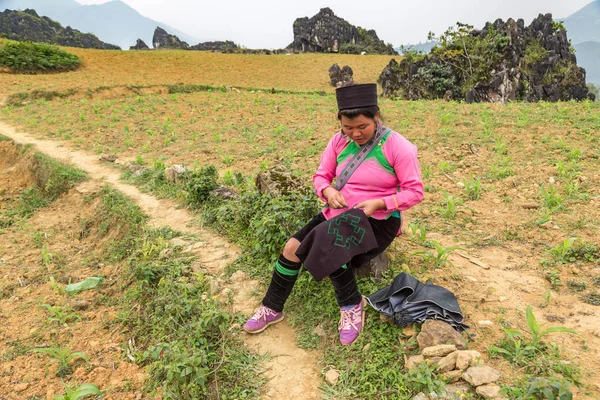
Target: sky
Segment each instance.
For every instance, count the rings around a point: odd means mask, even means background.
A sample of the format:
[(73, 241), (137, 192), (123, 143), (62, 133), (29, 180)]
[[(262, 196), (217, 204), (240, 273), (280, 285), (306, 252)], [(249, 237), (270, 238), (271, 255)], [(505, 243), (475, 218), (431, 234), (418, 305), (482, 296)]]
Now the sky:
[[(380, 39), (395, 46), (426, 42), (428, 32), (432, 31), (438, 36), (458, 21), (480, 28), (488, 21), (512, 18), (523, 18), (527, 26), (539, 13), (552, 13), (554, 18), (567, 17), (592, 1), (589, 0), (388, 0), (370, 2), (351, 0), (308, 0), (296, 1), (274, 0), (122, 0), (145, 16), (169, 25), (202, 41), (217, 40), (229, 40), (248, 48), (284, 48), (293, 41), (292, 24), (296, 18), (315, 15), (323, 7), (330, 7), (336, 15), (357, 26), (376, 31)], [(83, 4), (100, 4), (108, 0), (76, 0)]]

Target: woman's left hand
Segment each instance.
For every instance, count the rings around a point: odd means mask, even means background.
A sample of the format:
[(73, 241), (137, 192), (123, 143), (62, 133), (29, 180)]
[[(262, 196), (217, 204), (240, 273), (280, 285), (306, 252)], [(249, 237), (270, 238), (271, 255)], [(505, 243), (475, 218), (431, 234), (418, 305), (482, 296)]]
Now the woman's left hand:
[(376, 211), (380, 209), (384, 209), (385, 208), (385, 204), (383, 200), (381, 199), (370, 199), (372, 200), (367, 200), (360, 203), (353, 208), (362, 209), (366, 216), (369, 217)]

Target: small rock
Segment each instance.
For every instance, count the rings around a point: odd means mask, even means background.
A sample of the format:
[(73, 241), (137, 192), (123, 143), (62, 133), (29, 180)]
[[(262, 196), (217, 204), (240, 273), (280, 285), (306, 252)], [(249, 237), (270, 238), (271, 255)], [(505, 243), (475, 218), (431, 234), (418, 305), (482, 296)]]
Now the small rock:
[(313, 333), (322, 338), (326, 338), (328, 336), (324, 328), (322, 323), (320, 323), (314, 328)]
[(331, 370), (327, 371), (326, 376), (325, 376), (328, 383), (334, 386), (336, 385), (339, 379), (339, 375), (340, 375), (338, 371), (334, 369), (329, 369)]
[(28, 389), (29, 387), (29, 383), (21, 383), (14, 386), (13, 389), (16, 393), (19, 393), (24, 391)]
[(88, 301), (87, 300), (79, 299), (81, 300), (77, 300), (73, 301), (71, 305), (73, 309), (80, 311), (88, 309), (89, 305), (90, 305)]
[(457, 182), (456, 185), (461, 188), (464, 188), (465, 186), (466, 185), (462, 182)]
[(405, 337), (411, 337), (416, 335), (416, 330), (415, 325), (410, 325), (402, 327), (402, 332)]
[(159, 254), (159, 259), (164, 259), (168, 258), (173, 254), (173, 250), (170, 248), (165, 248), (167, 249), (163, 249)]
[(458, 381), (460, 380), (462, 375), (462, 371), (458, 370), (453, 370), (455, 371), (450, 371), (443, 373), (442, 374), (449, 383), (453, 383)]
[(476, 360), (481, 359), (481, 355), (478, 351), (468, 350), (463, 351), (459, 351), (457, 356), (456, 363), (456, 369), (460, 370), (464, 370), (473, 364)]
[(496, 399), (500, 397), (501, 393), (500, 394), (501, 389), (499, 385), (493, 384), (488, 384), (486, 385), (478, 386), (476, 389), (476, 393), (483, 397), (487, 399)]
[(454, 345), (437, 345), (435, 346), (427, 347), (422, 350), (422, 354), (425, 358), (438, 357), (444, 357), (451, 353), (455, 352), (458, 348)]
[(102, 154), (101, 153), (100, 158), (101, 161), (114, 162), (117, 160), (117, 156), (114, 154)]
[(422, 393), (419, 393), (411, 399), (414, 400), (429, 400), (427, 395), (421, 392)]
[(500, 302), (503, 302), (507, 300), (508, 298), (505, 296), (500, 296), (499, 299)]
[(236, 272), (232, 274), (230, 278), (232, 282), (236, 283), (240, 283), (248, 280), (248, 276), (246, 272), (242, 271), (236, 271)]
[(581, 274), (581, 270), (578, 268), (575, 267), (571, 268), (572, 273), (576, 275), (577, 275)]
[(472, 282), (476, 282), (479, 281), (475, 278), (471, 276), (466, 276), (466, 279)]
[(443, 358), (437, 362), (437, 369), (439, 373), (445, 373), (451, 371), (455, 368), (458, 354), (459, 354), (459, 351), (454, 351)]
[(422, 326), (421, 332), (417, 335), (417, 340), (419, 347), (421, 350), (425, 348), (442, 344), (454, 344), (458, 350), (462, 350), (466, 349), (466, 342), (463, 336), (450, 325), (445, 322), (438, 320), (432, 320), (430, 319), (425, 321), (425, 322)]
[(421, 355), (412, 355), (414, 356), (410, 356), (406, 362), (406, 368), (410, 370), (414, 369), (420, 363), (424, 362), (425, 358)]
[(477, 322), (480, 327), (485, 327), (494, 325), (494, 323), (492, 321), (488, 320), (481, 320)]
[(494, 382), (500, 378), (500, 373), (496, 370), (488, 366), (476, 366), (468, 368), (462, 375), (463, 379), (473, 386), (479, 386), (490, 383)]
[(173, 183), (179, 181), (186, 171), (186, 168), (181, 165), (174, 165), (170, 167), (165, 169), (165, 177), (167, 181)]
[(556, 181), (554, 177), (550, 177), (548, 180), (548, 181), (550, 184), (554, 184)]

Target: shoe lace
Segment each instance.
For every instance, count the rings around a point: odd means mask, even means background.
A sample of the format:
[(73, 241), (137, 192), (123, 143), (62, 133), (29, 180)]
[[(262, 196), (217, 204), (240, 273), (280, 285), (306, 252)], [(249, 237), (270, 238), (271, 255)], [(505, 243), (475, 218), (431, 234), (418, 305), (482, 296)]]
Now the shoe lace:
[(348, 330), (352, 328), (358, 331), (357, 323), (358, 325), (361, 321), (362, 315), (362, 310), (358, 307), (354, 307), (348, 310), (341, 310), (341, 318), (338, 325), (338, 330)]
[(259, 308), (251, 319), (257, 320), (257, 321), (261, 319), (267, 319), (265, 318), (270, 315), (275, 317), (276, 313), (276, 312), (265, 306), (264, 306), (259, 307)]

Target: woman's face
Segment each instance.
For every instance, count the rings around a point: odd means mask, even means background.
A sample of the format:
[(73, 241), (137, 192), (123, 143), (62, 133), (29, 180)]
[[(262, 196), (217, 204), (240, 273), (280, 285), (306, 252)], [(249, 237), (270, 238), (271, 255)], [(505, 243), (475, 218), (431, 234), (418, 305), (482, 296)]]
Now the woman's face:
[(352, 119), (342, 116), (341, 117), (342, 132), (359, 146), (365, 144), (374, 136), (377, 127), (378, 117), (376, 116), (374, 120), (363, 115), (360, 115)]

